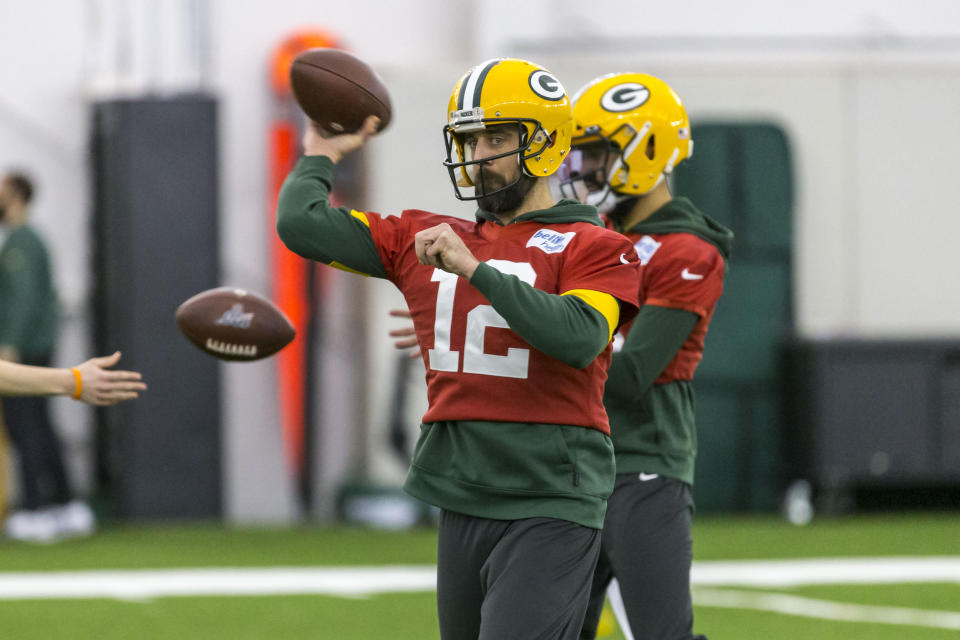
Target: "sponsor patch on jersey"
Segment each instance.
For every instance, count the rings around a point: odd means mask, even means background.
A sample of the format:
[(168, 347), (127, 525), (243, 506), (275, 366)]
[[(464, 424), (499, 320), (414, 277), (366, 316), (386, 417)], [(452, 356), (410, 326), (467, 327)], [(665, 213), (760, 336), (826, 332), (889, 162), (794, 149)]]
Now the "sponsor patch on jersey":
[(641, 265), (646, 265), (656, 252), (661, 247), (662, 243), (656, 242), (652, 237), (645, 235), (638, 240), (634, 245), (640, 261)]
[(549, 229), (539, 229), (527, 242), (526, 247), (536, 247), (549, 254), (562, 252), (577, 233), (573, 231), (564, 233), (557, 232)]

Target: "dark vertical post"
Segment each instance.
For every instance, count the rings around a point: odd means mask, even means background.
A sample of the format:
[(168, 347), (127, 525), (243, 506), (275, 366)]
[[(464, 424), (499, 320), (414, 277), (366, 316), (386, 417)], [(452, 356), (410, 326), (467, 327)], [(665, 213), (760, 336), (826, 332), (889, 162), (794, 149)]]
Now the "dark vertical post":
[(143, 372), (151, 388), (139, 400), (100, 412), (97, 428), (99, 490), (110, 497), (120, 515), (131, 517), (218, 517), (221, 513), (221, 446), (219, 362), (196, 349), (178, 332), (174, 322), (174, 310), (187, 297), (218, 284), (217, 173), (216, 101), (208, 96), (183, 96), (170, 99), (114, 100), (93, 105), (92, 149), (94, 192), (93, 238), (95, 335), (97, 352), (124, 351), (123, 366)]

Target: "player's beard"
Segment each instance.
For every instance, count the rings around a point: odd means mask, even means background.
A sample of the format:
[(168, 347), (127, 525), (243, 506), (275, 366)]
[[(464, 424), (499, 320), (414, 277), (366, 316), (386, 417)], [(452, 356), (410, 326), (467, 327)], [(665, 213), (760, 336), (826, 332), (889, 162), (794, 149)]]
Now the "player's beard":
[(495, 214), (514, 211), (519, 208), (535, 182), (535, 178), (528, 176), (521, 171), (519, 177), (508, 185), (505, 177), (490, 170), (481, 167), (479, 173), (479, 182), (477, 188), (479, 192), (489, 192), (489, 195), (481, 195), (477, 202), (482, 210)]

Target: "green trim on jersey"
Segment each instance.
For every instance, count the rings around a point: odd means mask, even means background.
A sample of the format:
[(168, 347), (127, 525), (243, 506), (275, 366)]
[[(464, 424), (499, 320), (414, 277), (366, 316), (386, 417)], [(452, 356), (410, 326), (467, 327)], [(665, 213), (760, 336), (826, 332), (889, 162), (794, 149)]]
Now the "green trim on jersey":
[[(616, 229), (624, 233), (647, 234), (651, 235), (673, 233), (687, 233), (692, 234), (716, 246), (721, 253), (725, 261), (729, 260), (734, 238), (733, 232), (697, 209), (689, 199), (682, 197), (676, 197), (662, 206), (647, 218), (626, 230)], [(622, 203), (625, 207), (629, 201)], [(615, 216), (611, 214), (615, 221)]]
[[(533, 211), (522, 214), (511, 220), (508, 224), (530, 221), (535, 221), (547, 224), (563, 224), (581, 222), (587, 223), (602, 227), (604, 226), (595, 208), (569, 199), (560, 199), (551, 209)], [(505, 227), (494, 214), (478, 209), (475, 213), (476, 220), (489, 222)]]
[[(496, 311), (505, 319), (513, 331), (524, 338), (531, 346), (572, 367), (581, 369), (587, 366), (607, 347), (609, 332), (607, 322), (601, 313), (578, 297), (553, 295), (530, 286), (515, 276), (503, 273), (485, 263), (480, 263), (469, 283), (480, 291), (489, 300)], [(552, 318), (551, 324), (543, 323), (542, 318)]]
[[(605, 407), (609, 399), (630, 400), (644, 394), (671, 362), (699, 321), (699, 316), (695, 313), (679, 309), (645, 305), (640, 310), (620, 351), (614, 353), (605, 387)], [(614, 436), (615, 446), (618, 439)]]
[(697, 440), (695, 424), (695, 398), (691, 381), (675, 381), (665, 384), (654, 384), (643, 394), (631, 400), (625, 401), (605, 398), (604, 402), (611, 425), (611, 433), (615, 443), (617, 474), (638, 472), (655, 473), (693, 485), (694, 463), (697, 447)]
[(334, 262), (373, 277), (386, 278), (386, 272), (367, 225), (351, 214), (351, 209), (346, 207), (333, 207), (329, 202), (335, 165), (327, 156), (303, 156), (286, 179), (279, 195), (277, 211), (277, 231), (287, 248), (304, 257), (327, 264)]
[[(413, 496), (447, 510), (494, 519), (513, 519), (535, 517), (550, 517), (571, 521), (592, 528), (602, 529), (607, 497), (612, 493), (615, 480), (613, 450), (611, 439), (599, 430), (573, 426), (526, 423), (459, 421), (424, 424), (403, 489)], [(457, 476), (451, 476), (451, 469), (460, 470)]]

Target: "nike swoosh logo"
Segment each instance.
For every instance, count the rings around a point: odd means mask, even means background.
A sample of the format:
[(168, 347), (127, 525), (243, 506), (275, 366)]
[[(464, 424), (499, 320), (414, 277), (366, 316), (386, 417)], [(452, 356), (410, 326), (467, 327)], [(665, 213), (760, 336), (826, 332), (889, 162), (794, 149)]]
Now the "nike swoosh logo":
[(624, 264), (628, 264), (631, 262), (625, 257), (625, 253), (622, 253), (620, 256), (620, 261)]
[(660, 476), (657, 474), (647, 474), (642, 472), (638, 474), (639, 480), (644, 482), (652, 480), (657, 478)]
[(696, 274), (690, 272), (688, 268), (686, 268), (681, 272), (681, 277), (685, 280), (700, 280), (704, 278), (704, 275)]

